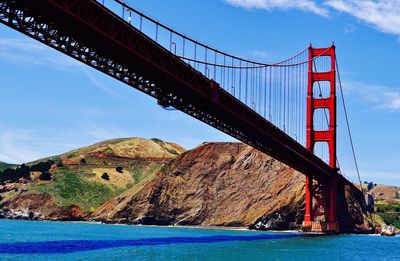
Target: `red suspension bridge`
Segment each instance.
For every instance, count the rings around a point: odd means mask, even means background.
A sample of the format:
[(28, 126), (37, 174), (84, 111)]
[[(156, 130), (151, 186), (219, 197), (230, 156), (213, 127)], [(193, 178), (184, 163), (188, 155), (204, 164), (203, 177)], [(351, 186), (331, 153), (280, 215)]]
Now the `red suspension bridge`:
[(141, 13), (119, 0), (98, 1), (92, 0), (0, 0), (0, 22), (88, 65), (153, 97), (165, 108), (174, 108), (202, 121), (244, 142), (294, 168), (306, 175), (306, 206), (303, 228), (308, 231), (340, 232), (340, 227), (337, 212), (338, 190), (348, 185), (357, 197), (363, 199), (363, 193), (340, 173), (336, 153), (336, 95), (337, 63), (334, 46), (320, 49), (311, 47), (288, 59), (277, 63), (269, 64), (244, 59), (207, 46), (176, 31)]

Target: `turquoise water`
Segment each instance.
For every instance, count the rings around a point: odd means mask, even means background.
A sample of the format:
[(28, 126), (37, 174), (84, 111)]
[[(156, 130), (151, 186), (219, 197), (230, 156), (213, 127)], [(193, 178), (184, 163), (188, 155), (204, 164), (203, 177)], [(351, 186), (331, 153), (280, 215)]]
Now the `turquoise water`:
[(354, 260), (400, 260), (400, 237), (392, 237), (348, 235), (312, 237), (307, 237), (297, 233), (271, 233), (251, 231), (218, 230), (210, 229), (110, 225), (83, 223), (43, 222), (0, 220), (0, 259), (5, 260), (157, 260)]

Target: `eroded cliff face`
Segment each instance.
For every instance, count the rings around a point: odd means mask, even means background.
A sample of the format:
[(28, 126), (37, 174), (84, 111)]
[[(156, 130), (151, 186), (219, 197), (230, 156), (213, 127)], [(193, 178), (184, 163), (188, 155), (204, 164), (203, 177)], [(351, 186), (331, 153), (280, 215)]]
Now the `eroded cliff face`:
[(51, 195), (45, 193), (43, 194), (33, 194), (21, 195), (15, 198), (11, 201), (7, 201), (1, 204), (0, 205), (0, 218), (20, 219), (39, 220), (58, 220), (79, 221), (87, 219), (87, 214), (81, 210), (79, 206), (73, 205), (65, 207), (60, 207), (55, 204), (53, 199)]
[[(31, 173), (30, 182), (10, 183), (0, 186), (0, 218), (42, 219), (63, 220), (87, 220), (117, 223), (163, 225), (231, 226), (278, 230), (295, 229), (300, 228), (304, 214), (304, 191), (305, 179), (304, 175), (260, 152), (242, 143), (205, 143), (200, 146), (184, 153), (170, 161), (156, 162), (157, 168), (149, 167), (149, 158), (107, 158), (84, 154), (85, 162), (78, 160), (76, 164), (69, 165), (65, 161), (62, 168), (51, 171), (51, 180), (41, 180)], [(343, 187), (338, 190), (339, 201), (338, 206), (338, 218), (344, 232), (373, 232), (374, 221), (368, 218), (362, 207), (362, 202), (357, 200), (349, 188)], [(114, 188), (117, 184), (121, 188), (126, 188), (122, 194), (113, 198), (106, 186)], [(108, 173), (108, 178), (104, 179), (97, 174)], [(123, 171), (114, 170), (116, 166), (124, 166)], [(83, 155), (74, 153), (76, 159), (81, 159)], [(67, 157), (71, 162), (74, 157)], [(89, 208), (99, 203), (96, 208)], [(141, 159), (144, 163), (138, 164)], [(172, 151), (169, 147), (167, 152)]]
[(135, 191), (135, 188), (108, 202), (93, 213), (93, 219), (98, 221), (140, 224), (171, 225), (238, 226), (271, 229), (279, 229), (296, 228), (301, 221), (303, 210), (304, 192), (304, 175), (299, 173), (264, 154), (241, 143), (205, 143), (197, 148), (183, 154), (169, 164), (155, 178), (139, 191)]

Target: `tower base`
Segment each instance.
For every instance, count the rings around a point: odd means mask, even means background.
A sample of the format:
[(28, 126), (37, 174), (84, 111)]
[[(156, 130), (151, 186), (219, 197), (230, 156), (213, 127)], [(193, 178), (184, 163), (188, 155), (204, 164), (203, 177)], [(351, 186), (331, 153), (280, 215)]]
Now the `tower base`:
[(338, 222), (331, 223), (331, 222), (308, 221), (307, 221), (303, 221), (302, 227), (302, 231), (305, 232), (321, 233), (326, 234), (335, 234), (340, 233), (340, 227)]

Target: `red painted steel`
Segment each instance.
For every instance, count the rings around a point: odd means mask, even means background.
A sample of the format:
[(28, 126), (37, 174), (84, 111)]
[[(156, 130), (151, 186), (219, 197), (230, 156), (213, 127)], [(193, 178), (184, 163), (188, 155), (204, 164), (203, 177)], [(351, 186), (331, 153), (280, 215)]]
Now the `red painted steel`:
[[(317, 48), (309, 47), (308, 85), (307, 100), (307, 113), (306, 148), (314, 154), (315, 144), (319, 142), (324, 142), (328, 143), (329, 153), (329, 165), (333, 170), (337, 169), (336, 162), (336, 117), (337, 112), (336, 107), (336, 81), (335, 77), (336, 73), (335, 68), (335, 45), (328, 48)], [(303, 226), (310, 228), (317, 227), (324, 228), (330, 231), (338, 231), (338, 226), (336, 216), (337, 180), (336, 170), (335, 174), (331, 175), (329, 181), (316, 180), (315, 187), (314, 184), (315, 174), (306, 176), (306, 208)], [(329, 112), (329, 129), (324, 131), (315, 129), (314, 122), (314, 114), (316, 109), (327, 109)], [(314, 93), (314, 85), (320, 81), (327, 81), (330, 85), (330, 96), (327, 98), (315, 98)], [(317, 56), (325, 56), (330, 57), (330, 70), (326, 72), (316, 72), (314, 69), (314, 58)], [(313, 223), (315, 217), (322, 213), (325, 215), (325, 225), (318, 226)], [(313, 205), (313, 198), (317, 199)], [(317, 211), (313, 210), (314, 204)], [(326, 214), (326, 204), (328, 206)], [(317, 191), (316, 186), (319, 188)]]

